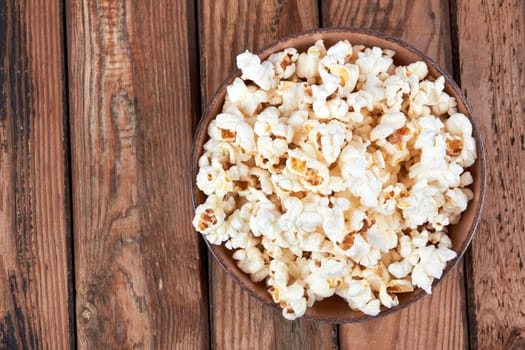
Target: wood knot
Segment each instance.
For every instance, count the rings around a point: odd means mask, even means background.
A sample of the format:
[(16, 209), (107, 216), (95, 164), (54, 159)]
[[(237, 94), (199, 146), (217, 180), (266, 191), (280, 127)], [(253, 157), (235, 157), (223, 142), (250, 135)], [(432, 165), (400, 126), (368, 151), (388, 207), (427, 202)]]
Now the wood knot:
[(509, 337), (505, 343), (504, 349), (513, 350), (525, 350), (525, 329), (520, 329), (514, 328)]
[(84, 325), (88, 324), (92, 317), (92, 312), (89, 308), (85, 307), (84, 307), (79, 317), (79, 322)]

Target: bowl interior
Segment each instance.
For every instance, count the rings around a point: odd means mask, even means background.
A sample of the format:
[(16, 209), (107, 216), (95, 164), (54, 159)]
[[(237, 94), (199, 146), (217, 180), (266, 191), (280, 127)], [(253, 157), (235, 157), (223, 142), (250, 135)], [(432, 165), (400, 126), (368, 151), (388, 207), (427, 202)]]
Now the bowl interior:
[[(449, 234), (451, 238), (454, 250), (458, 253), (458, 257), (448, 263), (441, 279), (433, 282), (433, 288), (453, 268), (465, 251), (472, 238), (475, 231), (482, 207), (485, 182), (485, 163), (483, 146), (477, 124), (463, 94), (447, 73), (434, 62), (423, 54), (404, 42), (380, 33), (351, 29), (324, 29), (285, 38), (259, 52), (259, 56), (264, 59), (273, 53), (292, 46), (302, 52), (321, 38), (327, 47), (332, 45), (340, 40), (347, 40), (353, 45), (360, 44), (370, 47), (375, 46), (396, 51), (394, 61), (396, 65), (404, 65), (417, 61), (424, 61), (428, 66), (430, 76), (437, 77), (444, 74), (446, 80), (446, 92), (456, 98), (458, 111), (466, 115), (473, 122), (473, 135), (476, 140), (478, 152), (478, 158), (474, 165), (469, 168), (474, 180), (471, 188), (474, 193), (474, 197), (458, 224), (449, 227)], [(195, 180), (198, 169), (198, 159), (202, 153), (203, 144), (208, 140), (207, 127), (209, 123), (221, 111), (226, 92), (226, 86), (232, 82), (235, 77), (240, 75), (240, 71), (235, 71), (223, 83), (213, 98), (201, 120), (196, 134), (192, 162), (192, 186), (195, 206), (205, 201), (205, 195), (199, 191), (195, 184)], [(222, 246), (211, 245), (206, 242), (219, 263), (237, 283), (241, 285), (244, 289), (261, 301), (275, 306), (263, 282), (255, 283), (243, 272), (238, 268), (232, 257), (232, 252)], [(316, 302), (312, 308), (308, 308), (304, 318), (334, 322), (356, 322), (371, 318), (363, 313), (351, 310), (341, 298), (335, 296), (320, 302)], [(383, 309), (379, 316), (385, 315), (400, 309), (415, 301), (425, 294), (420, 288), (411, 293), (399, 294), (399, 305), (391, 309)]]

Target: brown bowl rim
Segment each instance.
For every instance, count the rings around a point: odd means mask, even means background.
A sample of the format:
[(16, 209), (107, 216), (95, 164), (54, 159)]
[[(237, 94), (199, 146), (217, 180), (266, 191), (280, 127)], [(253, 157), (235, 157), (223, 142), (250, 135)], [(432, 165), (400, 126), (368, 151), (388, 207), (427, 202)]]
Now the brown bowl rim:
[[(460, 249), (456, 251), (457, 257), (448, 263), (440, 279), (434, 279), (432, 286), (433, 291), (451, 270), (455, 268), (465, 253), (475, 234), (483, 211), (486, 186), (486, 158), (483, 137), (472, 109), (463, 92), (452, 76), (435, 61), (424, 53), (407, 42), (389, 34), (373, 30), (354, 27), (325, 27), (297, 33), (283, 37), (273, 42), (255, 53), (259, 56), (272, 53), (271, 49), (293, 39), (319, 34), (337, 33), (346, 34), (355, 33), (379, 38), (400, 46), (418, 56), (424, 61), (429, 64), (440, 74), (445, 77), (445, 81), (461, 100), (468, 113), (467, 117), (471, 121), (476, 142), (477, 150), (477, 162), (481, 162), (480, 187), (479, 199), (472, 223), (465, 239)], [(235, 77), (240, 75), (240, 69), (233, 69), (221, 83), (213, 95), (199, 121), (193, 140), (192, 152), (190, 168), (190, 181), (193, 210), (197, 208), (196, 198), (195, 171), (202, 146), (196, 143), (202, 133), (207, 132), (207, 127), (210, 121), (211, 106), (215, 105), (220, 97), (221, 93), (231, 82)], [(308, 314), (308, 310), (300, 319), (332, 323), (356, 323), (384, 317), (403, 309), (428, 295), (420, 288), (413, 291), (413, 297), (406, 302), (382, 311), (377, 316), (372, 316), (362, 313), (362, 316), (349, 319), (317, 315), (313, 316)], [(227, 266), (217, 254), (215, 249), (219, 247), (211, 244), (199, 234), (205, 242), (215, 259), (232, 280), (250, 295), (259, 301), (276, 309), (281, 310), (279, 306), (271, 301), (263, 298), (237, 278), (236, 274)]]

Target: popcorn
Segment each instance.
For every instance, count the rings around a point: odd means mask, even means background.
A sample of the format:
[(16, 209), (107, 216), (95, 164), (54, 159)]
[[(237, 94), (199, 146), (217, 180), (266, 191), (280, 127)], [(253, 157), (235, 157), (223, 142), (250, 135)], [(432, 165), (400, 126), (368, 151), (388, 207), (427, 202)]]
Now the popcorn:
[(456, 113), (449, 117), (446, 122), (446, 130), (453, 135), (460, 137), (461, 141), (459, 145), (451, 144), (451, 142), (447, 142), (447, 154), (457, 158), (457, 164), (463, 167), (468, 167), (472, 165), (476, 158), (476, 144), (474, 138), (471, 136), (472, 132), (472, 126), (467, 117), (460, 113)]
[(212, 165), (207, 165), (201, 166), (197, 175), (197, 185), (199, 189), (209, 196), (215, 194), (223, 196), (228, 192), (233, 190), (233, 186), (232, 181), (229, 177), (227, 173), (222, 166), (218, 161), (212, 160)]
[(406, 68), (408, 74), (417, 76), (418, 80), (420, 81), (424, 79), (427, 76), (428, 72), (428, 68), (426, 64), (423, 62), (420, 61), (409, 64)]
[(272, 63), (277, 76), (280, 79), (285, 79), (289, 78), (294, 74), (296, 69), (295, 64), (298, 58), (297, 50), (293, 48), (288, 48), (280, 52), (272, 54), (267, 60)]
[[(246, 273), (251, 275), (253, 280), (256, 282), (263, 280), (267, 274), (267, 268), (264, 261), (263, 255), (259, 249), (255, 247), (251, 247), (246, 249), (240, 249), (236, 250), (233, 254), (233, 258), (238, 261), (238, 265), (241, 270)], [(261, 273), (262, 270), (265, 273)], [(254, 276), (258, 276), (255, 279)]]
[(359, 57), (356, 62), (360, 69), (361, 74), (367, 76), (367, 77), (374, 76), (387, 72), (393, 62), (392, 58), (386, 55), (383, 55), (384, 51), (377, 47), (373, 47), (372, 49), (368, 48), (363, 52), (359, 52)]
[(382, 252), (387, 252), (391, 249), (396, 247), (398, 242), (398, 238), (395, 231), (396, 228), (391, 225), (388, 225), (389, 221), (382, 219), (384, 220), (378, 220), (375, 224), (368, 228), (366, 236), (368, 241), (372, 247), (376, 248)]
[(198, 206), (192, 223), (195, 228), (205, 236), (210, 243), (215, 244), (220, 244), (229, 238), (224, 224), (225, 214), (217, 197), (213, 196), (209, 196), (205, 202)]
[(443, 270), (444, 270), (447, 261), (451, 260), (457, 256), (455, 252), (445, 247), (436, 249), (433, 245), (423, 247), (418, 249), (419, 261), (414, 268), (412, 272), (412, 283), (417, 286), (425, 290), (429, 294), (431, 294), (431, 285), (434, 278), (440, 278)]
[(276, 92), (278, 96), (282, 96), (282, 102), (279, 107), (279, 111), (283, 113), (292, 112), (300, 109), (303, 110), (306, 108), (305, 87), (305, 83), (300, 83), (288, 81), (281, 81)]
[(257, 56), (247, 51), (237, 56), (237, 66), (242, 72), (242, 80), (251, 80), (263, 90), (268, 90), (275, 87), (276, 83), (274, 67), (270, 61), (265, 61), (261, 63), (260, 58)]
[(346, 133), (344, 125), (336, 121), (332, 121), (327, 124), (320, 124), (318, 130), (320, 138), (320, 143), (318, 142), (318, 148), (320, 149), (327, 164), (330, 165), (336, 161), (341, 151), (341, 149), (345, 141)]
[(401, 128), (405, 124), (406, 118), (404, 114), (400, 112), (392, 112), (394, 113), (384, 114), (379, 123), (372, 131), (369, 138), (373, 141), (381, 139), (384, 139), (391, 134), (396, 130)]
[(319, 66), (320, 60), (326, 53), (323, 41), (319, 39), (314, 46), (310, 47), (306, 53), (299, 54), (296, 65), (296, 71), (297, 77), (301, 78), (306, 79), (308, 83), (315, 83), (315, 82), (319, 76)]
[(193, 225), (211, 244), (224, 244), (241, 270), (256, 282), (264, 281), (272, 298), (282, 309), (283, 317), (290, 320), (300, 317), (317, 301), (337, 296), (343, 299), (350, 308), (372, 316), (399, 304), (398, 294), (421, 288), (430, 294), (433, 280), (440, 278), (448, 262), (456, 257), (446, 226), (458, 222), (474, 195), (468, 187), (475, 181), (467, 168), (476, 161), (476, 146), (469, 119), (456, 111), (456, 100), (446, 93), (444, 77), (428, 78), (428, 66), (423, 62), (415, 62), (405, 66), (393, 66), (394, 52), (340, 41), (327, 48), (321, 39), (303, 53), (291, 48), (275, 53), (264, 61), (247, 51), (237, 56), (237, 65), (243, 74), (228, 86), (223, 109), (208, 126), (209, 138), (198, 161), (197, 186), (208, 198), (196, 208)]
[[(268, 95), (265, 91), (256, 89), (252, 86), (248, 87), (242, 79), (236, 78), (231, 85), (227, 86), (227, 92), (225, 106), (234, 107), (250, 116), (252, 116), (259, 107), (261, 103), (268, 102)], [(228, 110), (228, 107), (225, 109)]]

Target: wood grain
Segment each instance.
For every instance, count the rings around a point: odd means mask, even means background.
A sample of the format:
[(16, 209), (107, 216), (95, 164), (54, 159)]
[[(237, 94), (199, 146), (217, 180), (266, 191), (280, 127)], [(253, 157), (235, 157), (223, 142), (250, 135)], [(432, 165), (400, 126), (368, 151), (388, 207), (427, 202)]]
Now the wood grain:
[(67, 15), (68, 21), (69, 73), (72, 153), (73, 204), (75, 243), (78, 344), (81, 349), (196, 349), (209, 347), (208, 328), (207, 289), (197, 235), (193, 231), (188, 167), (192, 142), (192, 128), (198, 116), (194, 95), (198, 95), (196, 80), (198, 65), (190, 60), (195, 38), (192, 2), (156, 0), (142, 1), (108, 0), (92, 1), (68, 1)]
[(63, 34), (61, 15), (63, 10), (61, 1), (55, 0), (44, 3), (38, 0), (0, 1), (0, 257), (0, 349), (63, 349), (74, 345), (73, 331), (68, 314), (71, 295), (68, 291), (68, 243), (70, 233), (68, 224), (69, 200), (67, 194), (67, 146), (65, 133), (66, 129)]
[(523, 172), (525, 165), (525, 64), (525, 3), (521, 1), (461, 1), (457, 2), (457, 14), (459, 37), (459, 50), (461, 81), (480, 123), (486, 146), (488, 175), (484, 214), (477, 234), (473, 242), (472, 257), (472, 269), (469, 280), (473, 298), (470, 308), (475, 314), (477, 324), (471, 323), (471, 348), (490, 349), (501, 348), (505, 345), (509, 348), (523, 348), (525, 341), (525, 242), (525, 178)]
[[(434, 289), (432, 297), (428, 296), (405, 309), (393, 315), (364, 323), (339, 326), (341, 349), (360, 348), (371, 345), (379, 349), (456, 349), (465, 348), (468, 343), (466, 328), (467, 324), (465, 300), (463, 263), (462, 262)], [(323, 2), (322, 15), (323, 26), (350, 26), (373, 29), (394, 35), (411, 43), (436, 60), (452, 73), (451, 42), (448, 1), (435, 0), (417, 1), (348, 1), (344, 2), (333, 0)]]
[[(199, 17), (203, 20), (199, 23), (201, 51), (202, 102), (206, 103), (222, 81), (235, 66), (235, 56), (245, 50), (257, 50), (268, 45), (274, 40), (285, 35), (317, 27), (317, 11), (316, 2), (309, 0), (302, 1), (286, 0), (271, 1), (201, 0), (199, 4)], [(329, 349), (335, 347), (337, 343), (334, 339), (338, 334), (330, 324), (320, 324), (304, 320), (291, 322), (284, 320), (279, 311), (252, 298), (231, 280), (213, 260), (211, 268), (211, 299), (213, 306), (211, 313), (213, 328), (212, 345), (218, 349)]]

